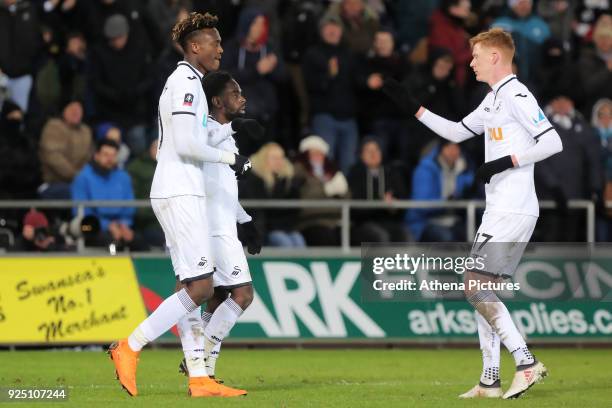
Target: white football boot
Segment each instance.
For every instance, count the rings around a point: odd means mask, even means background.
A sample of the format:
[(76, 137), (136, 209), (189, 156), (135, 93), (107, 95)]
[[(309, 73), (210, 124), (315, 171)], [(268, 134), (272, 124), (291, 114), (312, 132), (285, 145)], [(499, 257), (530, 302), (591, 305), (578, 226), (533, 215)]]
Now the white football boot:
[(512, 399), (520, 397), (524, 393), (532, 386), (547, 376), (548, 372), (546, 367), (540, 362), (536, 360), (534, 364), (524, 368), (518, 367), (512, 383), (510, 387), (503, 396), (503, 399)]
[(462, 399), (481, 398), (501, 398), (503, 394), (501, 388), (501, 383), (498, 379), (493, 385), (488, 386), (481, 383), (480, 382), (467, 392), (458, 396)]

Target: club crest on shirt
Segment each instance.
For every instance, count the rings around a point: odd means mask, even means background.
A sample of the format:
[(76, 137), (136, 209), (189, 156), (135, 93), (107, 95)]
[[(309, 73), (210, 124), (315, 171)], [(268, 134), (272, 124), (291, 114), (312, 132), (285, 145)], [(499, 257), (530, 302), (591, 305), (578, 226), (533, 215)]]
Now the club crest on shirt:
[(190, 93), (186, 93), (184, 97), (183, 107), (184, 106), (192, 106), (194, 98), (194, 95)]

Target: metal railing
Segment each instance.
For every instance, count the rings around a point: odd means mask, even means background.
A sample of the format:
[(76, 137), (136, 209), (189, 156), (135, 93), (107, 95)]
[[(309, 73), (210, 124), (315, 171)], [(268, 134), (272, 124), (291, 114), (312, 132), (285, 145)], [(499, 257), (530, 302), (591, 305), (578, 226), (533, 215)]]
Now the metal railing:
[[(341, 248), (343, 253), (350, 253), (350, 209), (429, 209), (433, 208), (452, 209), (462, 209), (466, 211), (466, 237), (469, 242), (475, 237), (477, 209), (485, 208), (485, 202), (481, 200), (436, 201), (430, 200), (396, 200), (390, 203), (378, 201), (360, 200), (240, 200), (244, 208), (272, 209), (303, 208), (336, 208), (341, 210)], [(149, 200), (135, 200), (131, 201), (119, 200), (80, 201), (64, 200), (0, 200), (0, 209), (5, 208), (77, 208), (77, 216), (83, 217), (86, 207), (129, 207), (146, 208), (151, 206)], [(568, 209), (584, 209), (586, 213), (586, 232), (587, 242), (595, 242), (595, 206), (593, 202), (588, 200), (568, 200)], [(539, 201), (541, 209), (553, 209), (557, 206), (554, 201)], [(83, 239), (79, 238), (77, 247), (77, 251), (82, 252), (85, 247)], [(607, 201), (606, 208), (612, 208), (612, 201)]]

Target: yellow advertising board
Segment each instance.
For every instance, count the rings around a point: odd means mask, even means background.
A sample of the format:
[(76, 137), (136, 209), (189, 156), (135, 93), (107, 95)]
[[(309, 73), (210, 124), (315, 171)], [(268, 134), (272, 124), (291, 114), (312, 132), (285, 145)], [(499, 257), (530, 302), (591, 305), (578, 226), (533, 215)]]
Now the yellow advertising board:
[(0, 344), (37, 343), (106, 342), (125, 337), (147, 316), (131, 259), (126, 257), (108, 258), (84, 258), (0, 258)]

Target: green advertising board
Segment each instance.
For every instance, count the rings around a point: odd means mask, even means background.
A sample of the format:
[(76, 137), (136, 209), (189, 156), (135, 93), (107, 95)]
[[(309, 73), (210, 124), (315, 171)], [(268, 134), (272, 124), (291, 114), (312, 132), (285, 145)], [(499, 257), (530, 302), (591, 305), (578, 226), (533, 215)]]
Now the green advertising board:
[[(270, 339), (294, 341), (322, 339), (332, 340), (433, 342), (446, 341), (476, 341), (477, 328), (473, 308), (467, 301), (418, 298), (408, 300), (366, 301), (362, 299), (362, 286), (371, 284), (367, 279), (360, 279), (361, 259), (336, 257), (326, 258), (274, 258), (256, 257), (248, 259), (255, 290), (255, 300), (242, 316), (230, 335), (233, 340), (263, 340)], [(526, 255), (519, 266), (520, 273), (514, 278), (524, 280), (521, 300), (504, 299), (517, 325), (530, 341), (612, 342), (612, 300), (610, 296), (612, 285), (612, 259), (564, 260), (537, 259)], [(147, 309), (151, 312), (159, 302), (173, 291), (175, 283), (170, 260), (165, 258), (138, 258), (133, 260)], [(584, 276), (588, 282), (576, 288), (573, 281), (576, 276)], [(582, 274), (564, 273), (575, 270), (586, 272)], [(174, 339), (172, 334), (166, 334), (164, 340)]]

